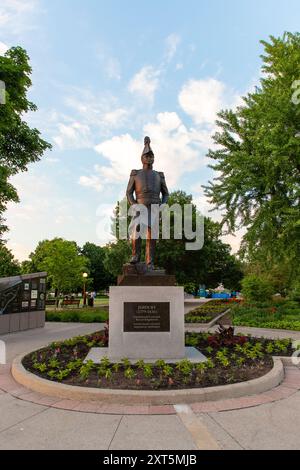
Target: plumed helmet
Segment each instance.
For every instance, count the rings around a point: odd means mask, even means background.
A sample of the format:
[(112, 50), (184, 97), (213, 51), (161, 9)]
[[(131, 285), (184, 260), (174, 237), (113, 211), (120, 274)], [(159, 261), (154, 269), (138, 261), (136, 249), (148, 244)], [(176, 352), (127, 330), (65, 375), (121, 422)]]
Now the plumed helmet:
[(144, 139), (144, 148), (141, 156), (143, 157), (143, 155), (150, 153), (153, 155), (154, 155), (154, 154), (150, 146), (150, 142), (151, 142), (149, 137), (147, 135)]

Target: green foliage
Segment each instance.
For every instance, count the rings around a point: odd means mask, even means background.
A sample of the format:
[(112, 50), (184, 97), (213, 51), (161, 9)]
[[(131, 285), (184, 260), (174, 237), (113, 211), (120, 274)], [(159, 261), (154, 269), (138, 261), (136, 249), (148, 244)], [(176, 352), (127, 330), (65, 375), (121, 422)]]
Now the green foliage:
[(221, 300), (210, 300), (209, 302), (199, 306), (192, 310), (187, 314), (185, 316), (185, 323), (206, 323), (210, 322), (213, 318), (229, 309), (231, 305), (229, 302), (225, 302)]
[(176, 368), (179, 372), (185, 376), (187, 376), (191, 374), (193, 368), (193, 364), (187, 359), (183, 359), (177, 363)]
[(97, 291), (102, 290), (107, 288), (115, 282), (114, 276), (104, 267), (104, 261), (106, 253), (108, 249), (107, 247), (100, 247), (93, 243), (87, 242), (82, 248), (81, 252), (89, 261), (90, 276), (92, 279), (91, 283), (94, 290)]
[(0, 106), (0, 236), (7, 228), (3, 223), (1, 215), (5, 209), (8, 202), (11, 201), (18, 202), (18, 195), (16, 190), (9, 181), (10, 177), (20, 172), (26, 171), (29, 164), (38, 161), (42, 155), (47, 150), (52, 146), (42, 139), (38, 130), (30, 128), (26, 121), (21, 118), (29, 111), (36, 111), (37, 107), (27, 99), (27, 93), (31, 85), (30, 75), (32, 70), (29, 64), (29, 58), (25, 50), (20, 47), (13, 47), (0, 57), (0, 79), (5, 83), (6, 91), (6, 103)]
[(133, 379), (136, 375), (136, 373), (132, 367), (128, 367), (126, 368), (125, 368), (124, 372), (124, 376), (128, 379)]
[(82, 380), (86, 380), (88, 377), (91, 371), (95, 366), (94, 362), (92, 360), (88, 360), (86, 363), (82, 364), (82, 365), (79, 372), (80, 377)]
[(53, 358), (49, 360), (48, 365), (50, 368), (54, 369), (59, 367), (59, 361), (55, 358)]
[(102, 357), (100, 362), (102, 367), (107, 368), (110, 366), (110, 359), (109, 361), (108, 357), (104, 356), (105, 357)]
[(80, 359), (76, 359), (78, 360), (68, 362), (67, 366), (66, 367), (68, 370), (73, 371), (78, 369), (81, 368), (82, 364), (82, 360)]
[(153, 376), (153, 369), (151, 365), (152, 364), (145, 364), (143, 368), (143, 373), (145, 377), (149, 378)]
[(92, 323), (99, 322), (99, 323), (107, 321), (108, 317), (108, 313), (107, 311), (95, 308), (93, 310), (83, 309), (79, 309), (75, 308), (71, 310), (50, 310), (46, 311), (46, 321), (54, 321), (69, 322)]
[(145, 364), (144, 360), (140, 359), (136, 362), (136, 365), (138, 369), (143, 369), (145, 365)]
[(244, 277), (242, 281), (242, 293), (244, 297), (247, 301), (252, 301), (269, 300), (274, 293), (274, 289), (270, 281), (265, 278), (261, 276), (258, 276), (254, 274), (249, 275)]
[(188, 346), (196, 347), (198, 344), (198, 337), (197, 333), (187, 333), (185, 337), (185, 345)]
[(205, 362), (201, 362), (195, 365), (197, 366), (195, 367), (197, 372), (200, 372), (200, 374), (203, 374), (207, 368), (207, 364)]
[(62, 381), (64, 379), (69, 375), (71, 371), (68, 369), (62, 369), (58, 371), (55, 376), (58, 381)]
[(296, 281), (292, 287), (289, 295), (289, 299), (293, 301), (300, 302), (300, 280), (296, 280)]
[(160, 359), (159, 359), (155, 362), (155, 366), (158, 368), (162, 369), (166, 366), (166, 362), (164, 360)]
[(46, 271), (48, 274), (48, 280), (52, 288), (57, 290), (58, 292), (70, 292), (83, 286), (83, 280), (82, 276), (83, 272), (88, 271), (89, 264), (88, 260), (85, 256), (81, 255), (80, 250), (76, 243), (72, 241), (68, 241), (61, 238), (53, 238), (55, 239), (41, 241), (34, 252), (30, 254), (31, 261), (36, 271)]
[(35, 363), (34, 363), (33, 367), (37, 370), (38, 370), (43, 373), (43, 372), (47, 371), (47, 364), (43, 362), (41, 363), (37, 362)]
[(173, 374), (173, 367), (167, 364), (166, 363), (162, 369), (162, 374), (166, 377), (171, 377)]
[(109, 243), (105, 248), (105, 254), (104, 258), (103, 265), (106, 271), (110, 273), (116, 277), (122, 272), (123, 263), (124, 264), (129, 260), (131, 252), (130, 243), (126, 240), (119, 240), (113, 243)]
[(131, 365), (131, 363), (129, 359), (125, 357), (121, 359), (121, 364), (124, 366), (122, 367), (129, 368)]
[(258, 302), (246, 303), (236, 306), (232, 310), (232, 319), (234, 325), (248, 326), (264, 328), (284, 329), (300, 331), (300, 303), (298, 302), (286, 300), (284, 301), (274, 301), (261, 303)]
[(13, 254), (11, 252), (5, 245), (5, 244), (0, 241), (0, 277), (12, 276), (20, 274), (20, 267), (18, 263), (14, 258)]
[(244, 227), (247, 231), (243, 239), (242, 252), (251, 261), (255, 260), (269, 269), (273, 264), (284, 260), (292, 266), (292, 275), (296, 278), (299, 274), (299, 225), (300, 213), (299, 207), (300, 147), (300, 140), (297, 134), (300, 128), (300, 106), (292, 102), (293, 89), (292, 84), (300, 77), (300, 34), (285, 33), (281, 38), (270, 37), (270, 42), (261, 41), (265, 50), (262, 67), (263, 77), (255, 91), (243, 98), (244, 103), (234, 111), (230, 110), (220, 111), (217, 123), (219, 130), (213, 138), (218, 147), (217, 150), (210, 150), (208, 156), (216, 162), (210, 166), (220, 174), (205, 187), (205, 193), (213, 204), (224, 213), (222, 223), (232, 234), (237, 228)]

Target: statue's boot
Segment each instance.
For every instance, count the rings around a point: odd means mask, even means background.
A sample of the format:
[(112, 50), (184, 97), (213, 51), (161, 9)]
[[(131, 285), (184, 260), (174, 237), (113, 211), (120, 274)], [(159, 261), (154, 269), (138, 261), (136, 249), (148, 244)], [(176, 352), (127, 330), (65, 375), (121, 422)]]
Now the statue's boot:
[(130, 264), (135, 264), (140, 262), (141, 254), (141, 246), (142, 240), (139, 236), (139, 238), (133, 239), (132, 242), (132, 257), (130, 261)]

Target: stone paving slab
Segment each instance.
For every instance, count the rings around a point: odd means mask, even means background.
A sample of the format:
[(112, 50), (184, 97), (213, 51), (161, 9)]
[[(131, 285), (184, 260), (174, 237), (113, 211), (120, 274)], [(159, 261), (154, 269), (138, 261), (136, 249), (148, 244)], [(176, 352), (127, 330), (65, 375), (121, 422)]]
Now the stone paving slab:
[(92, 449), (96, 450), (103, 449), (108, 449), (120, 421), (121, 417), (96, 414), (89, 414), (72, 412), (51, 408), (42, 413), (31, 417), (13, 426), (5, 432), (0, 433), (0, 449), (62, 449), (66, 450), (71, 449), (85, 450)]
[(245, 449), (271, 449), (278, 450), (282, 449), (299, 450), (300, 446), (299, 426), (300, 420), (300, 392), (298, 391), (288, 398), (259, 406), (237, 410), (210, 414), (213, 420), (241, 446)]
[(230, 431), (231, 430), (227, 431), (214, 420), (211, 414), (203, 413), (200, 415), (203, 422), (209, 431), (215, 438), (222, 450), (243, 450), (242, 446), (234, 437), (230, 435)]
[(25, 419), (29, 418), (46, 410), (43, 406), (17, 399), (13, 397), (8, 394), (0, 394), (0, 417), (1, 415), (0, 424), (0, 433), (8, 428), (15, 425), (19, 423)]
[(125, 449), (130, 450), (146, 450), (150, 449), (165, 450), (193, 450), (197, 448), (191, 436), (177, 416), (124, 416), (121, 421), (119, 426), (110, 446), (111, 450)]

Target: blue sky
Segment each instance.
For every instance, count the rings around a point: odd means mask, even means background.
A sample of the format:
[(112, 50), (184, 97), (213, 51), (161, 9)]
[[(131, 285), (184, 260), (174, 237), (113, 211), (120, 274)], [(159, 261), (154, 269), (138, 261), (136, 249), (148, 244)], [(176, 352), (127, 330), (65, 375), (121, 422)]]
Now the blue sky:
[[(165, 172), (169, 189), (182, 189), (192, 194), (201, 211), (207, 215), (209, 208), (201, 188), (213, 175), (205, 155), (212, 145), (211, 136), (215, 130), (215, 115), (221, 108), (238, 106), (241, 97), (259, 81), (262, 47), (258, 41), (271, 35), (280, 36), (286, 30), (294, 32), (299, 28), (300, 4), (298, 0), (242, 0), (154, 0), (150, 1), (120, 0), (0, 0), (0, 54), (8, 47), (20, 45), (26, 49), (31, 59), (33, 86), (29, 95), (39, 108), (37, 112), (26, 117), (29, 123), (41, 130), (44, 137), (53, 144), (53, 150), (45, 155), (40, 162), (30, 166), (28, 173), (18, 175), (12, 180), (19, 192), (21, 203), (9, 205), (6, 216), (10, 228), (8, 245), (19, 259), (25, 259), (41, 239), (60, 236), (77, 241), (81, 246), (87, 241), (103, 244), (108, 240), (108, 217), (113, 206), (124, 195), (130, 170), (139, 167), (144, 135), (150, 135), (155, 156), (155, 169)], [(225, 238), (236, 251), (240, 239), (239, 235)], [(219, 221), (220, 213), (211, 213), (214, 219)]]

